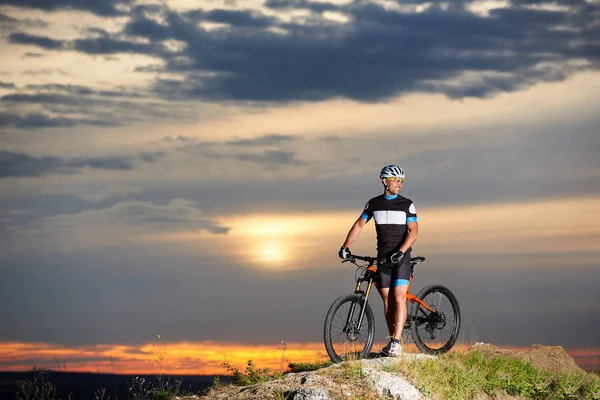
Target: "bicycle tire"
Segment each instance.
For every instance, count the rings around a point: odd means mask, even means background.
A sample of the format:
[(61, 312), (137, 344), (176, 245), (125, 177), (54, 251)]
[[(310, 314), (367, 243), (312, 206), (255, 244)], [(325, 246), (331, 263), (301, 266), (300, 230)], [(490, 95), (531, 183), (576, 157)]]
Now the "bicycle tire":
[(412, 322), (411, 327), (411, 332), (415, 343), (417, 347), (422, 353), (435, 355), (436, 354), (443, 354), (449, 351), (455, 345), (460, 329), (461, 319), (460, 310), (457, 299), (454, 295), (447, 287), (433, 284), (425, 287), (418, 292), (417, 297), (429, 306), (435, 309), (438, 312), (435, 314), (428, 310), (419, 303), (415, 301), (412, 305), (410, 316)]
[[(333, 362), (338, 363), (347, 360), (364, 358), (368, 356), (372, 347), (375, 334), (375, 321), (373, 313), (368, 303), (365, 303), (364, 297), (358, 294), (345, 294), (336, 299), (330, 307), (326, 316), (323, 330), (325, 347), (330, 358)], [(356, 328), (349, 332), (344, 332), (344, 328), (350, 312), (352, 304), (356, 305), (351, 324), (356, 325), (360, 313), (361, 307), (365, 306), (365, 311), (362, 323), (363, 330), (359, 330), (359, 334), (356, 336)]]

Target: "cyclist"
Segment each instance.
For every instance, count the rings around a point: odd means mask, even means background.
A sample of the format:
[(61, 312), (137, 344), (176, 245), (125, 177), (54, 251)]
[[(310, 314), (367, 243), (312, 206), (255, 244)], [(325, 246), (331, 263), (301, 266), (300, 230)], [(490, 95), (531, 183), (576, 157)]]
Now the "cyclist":
[(418, 234), (418, 226), (416, 210), (412, 201), (399, 195), (402, 188), (405, 176), (404, 170), (396, 165), (387, 165), (380, 171), (380, 178), (384, 188), (384, 193), (368, 201), (361, 215), (350, 229), (344, 242), (339, 251), (339, 258), (346, 259), (350, 257), (351, 253), (349, 248), (359, 235), (364, 225), (371, 219), (375, 220), (377, 239), (378, 275), (375, 284), (383, 300), (384, 312), (389, 332), (390, 342), (380, 351), (382, 355), (394, 357), (400, 355), (402, 351), (400, 340), (407, 316), (406, 298), (410, 276), (410, 255), (411, 247), (417, 238)]

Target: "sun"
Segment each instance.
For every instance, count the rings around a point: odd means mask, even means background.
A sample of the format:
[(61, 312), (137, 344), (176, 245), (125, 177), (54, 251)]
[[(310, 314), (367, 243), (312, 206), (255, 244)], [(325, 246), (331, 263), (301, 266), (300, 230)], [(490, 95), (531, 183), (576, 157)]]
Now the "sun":
[(280, 263), (285, 262), (289, 258), (288, 255), (289, 252), (284, 242), (280, 240), (272, 238), (266, 238), (257, 246), (255, 256), (258, 261), (271, 264), (274, 263)]
[(346, 222), (355, 215), (347, 216), (343, 214), (314, 212), (306, 214), (271, 214), (233, 215), (218, 221), (221, 225), (231, 227), (230, 231), (225, 238), (229, 248), (234, 249), (238, 256), (256, 268), (272, 270), (291, 270), (301, 268), (300, 260), (305, 259), (307, 250), (312, 253), (319, 252), (323, 247), (325, 255), (329, 241), (339, 240), (339, 236), (344, 236), (345, 232), (339, 233), (337, 227), (342, 225), (340, 221)]

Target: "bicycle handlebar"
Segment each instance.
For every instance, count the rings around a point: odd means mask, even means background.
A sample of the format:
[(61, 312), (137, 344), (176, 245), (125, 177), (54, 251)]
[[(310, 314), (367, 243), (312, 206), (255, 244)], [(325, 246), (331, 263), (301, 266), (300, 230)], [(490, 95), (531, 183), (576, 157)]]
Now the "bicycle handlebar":
[(379, 260), (378, 259), (377, 257), (367, 256), (362, 256), (351, 254), (348, 258), (343, 260), (342, 262), (354, 262), (357, 260), (365, 261), (370, 263), (374, 263)]
[[(342, 264), (344, 262), (350, 262), (355, 263), (356, 260), (367, 261), (369, 264), (373, 264), (380, 261), (378, 257), (366, 256), (361, 256), (352, 254), (349, 258), (342, 260)], [(410, 260), (412, 264), (417, 264), (422, 262), (425, 261), (425, 257), (419, 256), (415, 257), (412, 257)]]

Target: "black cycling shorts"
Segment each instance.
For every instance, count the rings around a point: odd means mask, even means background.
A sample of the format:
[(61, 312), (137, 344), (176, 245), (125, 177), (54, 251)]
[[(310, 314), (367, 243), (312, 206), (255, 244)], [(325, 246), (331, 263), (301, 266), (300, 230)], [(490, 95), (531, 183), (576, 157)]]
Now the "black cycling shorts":
[(378, 288), (388, 288), (398, 286), (404, 286), (409, 285), (411, 268), (410, 261), (410, 251), (405, 253), (401, 262), (396, 264), (389, 263), (379, 264), (376, 284)]

